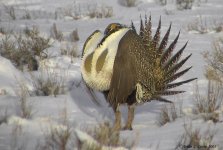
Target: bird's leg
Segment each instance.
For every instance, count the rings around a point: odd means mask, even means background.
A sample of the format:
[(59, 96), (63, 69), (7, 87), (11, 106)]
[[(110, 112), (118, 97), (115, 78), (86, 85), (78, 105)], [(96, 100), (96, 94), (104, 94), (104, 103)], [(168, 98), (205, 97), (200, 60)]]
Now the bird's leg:
[(124, 130), (132, 130), (132, 124), (134, 117), (134, 112), (135, 108), (134, 105), (128, 105), (128, 116), (126, 124), (123, 129)]
[(115, 118), (115, 123), (113, 127), (114, 131), (115, 129), (116, 131), (121, 129), (121, 113), (119, 109), (119, 106), (117, 106), (115, 110), (114, 108)]

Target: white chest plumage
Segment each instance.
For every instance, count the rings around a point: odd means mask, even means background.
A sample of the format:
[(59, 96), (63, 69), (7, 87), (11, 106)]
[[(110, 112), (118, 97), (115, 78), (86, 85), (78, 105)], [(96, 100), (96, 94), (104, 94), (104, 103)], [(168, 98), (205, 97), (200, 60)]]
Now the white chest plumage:
[[(89, 43), (86, 44), (90, 46), (86, 47), (89, 49), (83, 58), (83, 60), (81, 68), (82, 74), (85, 81), (91, 88), (101, 91), (109, 90), (110, 86), (111, 79), (113, 71), (113, 67), (115, 58), (118, 48), (119, 43), (122, 38), (129, 30), (129, 28), (123, 28), (110, 35), (99, 45), (98, 44), (99, 44), (98, 40), (95, 40), (98, 46), (95, 47), (95, 43), (89, 40), (91, 43), (87, 42)], [(91, 67), (90, 72), (86, 71), (86, 63), (91, 63), (90, 65)], [(98, 64), (100, 63), (104, 63), (103, 64), (99, 70), (98, 68)], [(99, 61), (102, 56), (104, 61), (100, 62)], [(91, 60), (91, 62), (87, 61), (86, 62), (87, 58)]]
[(88, 40), (83, 50), (84, 55), (83, 56), (82, 60), (81, 69), (82, 75), (85, 81), (88, 85), (92, 85), (93, 84), (92, 81), (93, 80), (92, 77), (91, 69), (92, 67), (91, 68), (92, 63), (92, 59), (89, 57), (93, 57), (90, 55), (93, 55), (96, 48), (98, 44), (102, 39), (104, 35), (104, 34), (99, 31), (97, 32), (95, 32), (90, 38), (90, 40)]

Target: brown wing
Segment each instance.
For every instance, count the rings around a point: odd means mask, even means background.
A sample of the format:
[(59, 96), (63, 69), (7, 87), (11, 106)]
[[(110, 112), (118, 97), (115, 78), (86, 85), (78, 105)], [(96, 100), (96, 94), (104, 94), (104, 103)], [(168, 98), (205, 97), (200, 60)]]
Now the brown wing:
[(135, 87), (137, 79), (137, 74), (136, 70), (137, 68), (136, 57), (134, 57), (135, 51), (137, 49), (144, 50), (143, 43), (139, 44), (138, 42), (142, 41), (141, 40), (139, 36), (133, 31), (129, 30), (123, 37), (120, 41), (114, 63), (113, 69), (113, 73), (111, 81), (110, 88), (108, 95), (108, 100), (111, 105), (114, 109), (116, 108), (118, 104), (125, 103), (126, 103), (128, 97), (135, 89)]

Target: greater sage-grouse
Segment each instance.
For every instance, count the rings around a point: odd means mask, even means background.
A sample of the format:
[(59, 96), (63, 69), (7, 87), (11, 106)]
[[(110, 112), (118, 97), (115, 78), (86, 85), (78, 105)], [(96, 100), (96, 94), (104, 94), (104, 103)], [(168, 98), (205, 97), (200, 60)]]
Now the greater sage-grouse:
[(155, 34), (152, 38), (151, 25), (151, 15), (148, 20), (146, 16), (144, 23), (141, 18), (140, 33), (137, 33), (133, 23), (130, 27), (117, 23), (109, 24), (103, 33), (98, 30), (94, 31), (87, 39), (83, 48), (81, 70), (83, 78), (89, 88), (103, 92), (107, 100), (112, 107), (115, 113), (115, 119), (114, 128), (118, 130), (121, 128), (121, 113), (118, 105), (127, 103), (128, 107), (128, 118), (125, 127), (122, 129), (132, 129), (132, 123), (134, 116), (134, 109), (135, 105), (156, 100), (166, 102), (172, 102), (160, 96), (164, 95), (172, 95), (184, 92), (182, 91), (168, 90), (176, 87), (194, 80), (195, 78), (179, 82), (171, 83), (191, 69), (191, 67), (185, 69), (181, 71), (178, 71), (186, 61), (190, 58), (191, 54), (182, 60), (179, 60), (181, 55), (186, 47), (187, 43), (177, 52), (173, 55), (172, 53), (175, 47), (180, 34), (180, 32), (172, 43), (167, 48), (167, 43), (171, 28), (171, 23), (166, 33), (161, 41), (160, 40), (161, 18), (160, 20)]

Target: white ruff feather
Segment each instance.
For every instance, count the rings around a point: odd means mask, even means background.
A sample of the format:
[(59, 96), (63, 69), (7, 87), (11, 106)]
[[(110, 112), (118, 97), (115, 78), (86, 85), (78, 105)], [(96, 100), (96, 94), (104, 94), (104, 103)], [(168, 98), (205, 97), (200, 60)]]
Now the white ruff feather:
[(92, 75), (91, 72), (87, 72), (84, 66), (86, 59), (92, 52), (93, 54), (98, 44), (101, 40), (102, 39), (104, 34), (100, 32), (96, 32), (96, 33), (92, 35), (90, 40), (86, 43), (85, 49), (82, 51), (84, 51), (84, 55), (82, 59), (81, 69), (82, 75), (85, 81), (88, 85), (92, 85), (94, 83), (90, 83), (95, 79), (93, 77), (92, 79)]
[[(113, 72), (113, 67), (115, 58), (120, 40), (125, 35), (128, 30), (129, 32), (129, 28), (123, 28), (114, 33), (113, 33), (105, 39), (105, 40), (95, 51), (93, 56), (92, 65), (92, 77), (93, 81), (91, 83), (91, 88), (101, 91), (109, 90), (110, 86), (111, 79)], [(105, 62), (101, 70), (102, 71), (97, 72), (96, 69), (96, 64), (98, 59), (102, 53), (102, 52), (106, 50), (107, 48), (108, 52), (108, 53), (105, 59)]]

